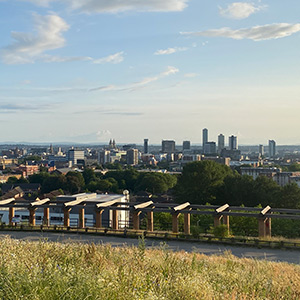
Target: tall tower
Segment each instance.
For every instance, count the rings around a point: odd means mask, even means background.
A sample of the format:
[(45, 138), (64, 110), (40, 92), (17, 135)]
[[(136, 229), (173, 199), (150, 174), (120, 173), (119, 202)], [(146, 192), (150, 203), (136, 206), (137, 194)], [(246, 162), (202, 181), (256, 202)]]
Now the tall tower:
[(276, 142), (273, 140), (269, 140), (269, 156), (270, 158), (275, 157), (276, 153)]
[(205, 145), (208, 141), (208, 129), (206, 128), (204, 128), (202, 132), (202, 141), (203, 145), (202, 146), (204, 151), (204, 147)]
[(183, 141), (183, 147), (182, 145), (183, 151), (186, 150), (190, 150), (191, 149), (191, 145), (190, 141)]
[(238, 148), (238, 141), (237, 136), (232, 135), (232, 136), (229, 137), (229, 150), (237, 150)]
[(218, 152), (220, 153), (222, 150), (223, 149), (225, 148), (225, 136), (223, 134), (219, 134), (218, 139)]
[(264, 147), (261, 143), (259, 146), (259, 155), (260, 157), (264, 155)]
[(144, 139), (144, 153), (147, 154), (149, 153), (148, 144), (148, 139)]

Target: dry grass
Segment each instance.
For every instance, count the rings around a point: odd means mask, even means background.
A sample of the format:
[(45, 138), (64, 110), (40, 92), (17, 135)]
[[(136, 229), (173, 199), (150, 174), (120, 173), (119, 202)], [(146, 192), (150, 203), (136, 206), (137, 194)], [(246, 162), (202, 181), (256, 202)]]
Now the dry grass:
[(0, 299), (7, 299), (131, 299), (221, 299), (300, 299), (300, 266), (287, 264), (236, 258), (229, 253), (224, 256), (207, 256), (199, 254), (190, 254), (183, 252), (171, 252), (166, 249), (146, 250), (142, 241), (139, 247), (115, 248), (108, 246), (95, 245), (51, 243), (46, 241), (34, 242), (19, 241), (6, 238), (0, 242)]

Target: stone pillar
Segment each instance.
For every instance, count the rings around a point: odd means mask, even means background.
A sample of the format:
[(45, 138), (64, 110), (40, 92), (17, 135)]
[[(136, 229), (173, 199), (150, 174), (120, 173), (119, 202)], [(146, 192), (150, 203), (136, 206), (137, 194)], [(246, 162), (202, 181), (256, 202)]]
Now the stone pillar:
[(153, 211), (149, 211), (151, 212), (147, 212), (147, 231), (153, 232), (154, 230), (154, 224), (153, 215)]
[(31, 209), (33, 208), (29, 209), (29, 223), (31, 226), (35, 226), (36, 224), (36, 218), (35, 220), (36, 212), (36, 208)]
[(133, 229), (135, 230), (139, 230), (139, 225), (140, 227), (139, 220), (139, 216), (141, 212), (135, 212), (137, 211), (133, 212)]
[(220, 226), (221, 224), (222, 215), (218, 215), (214, 216), (214, 227)]
[(119, 226), (118, 221), (118, 210), (113, 210), (112, 213), (112, 227), (114, 230), (118, 230), (119, 229), (118, 226), (119, 228), (118, 224)]
[(184, 216), (184, 232), (186, 235), (190, 235), (190, 215), (189, 213), (185, 213)]
[(101, 210), (96, 210), (96, 216), (95, 214), (96, 222), (96, 228), (101, 228), (102, 226), (102, 214), (104, 210), (103, 209)]
[(47, 226), (51, 225), (50, 224), (50, 208), (44, 208), (43, 224)]
[(265, 232), (267, 237), (271, 237), (271, 218), (267, 218), (265, 224)]
[(259, 227), (259, 238), (265, 238), (266, 236), (266, 225), (265, 227), (266, 218), (259, 218), (258, 221), (259, 225), (258, 223)]
[(70, 216), (69, 218), (71, 208), (64, 208), (64, 225), (65, 227), (69, 227), (70, 225)]
[(84, 228), (85, 226), (85, 212), (84, 208), (79, 208), (79, 228)]
[(178, 219), (180, 215), (180, 213), (173, 213), (172, 216), (172, 229), (173, 233), (177, 233), (179, 232)]
[(9, 225), (13, 225), (12, 219), (13, 219), (15, 212), (15, 208), (13, 207), (9, 207)]

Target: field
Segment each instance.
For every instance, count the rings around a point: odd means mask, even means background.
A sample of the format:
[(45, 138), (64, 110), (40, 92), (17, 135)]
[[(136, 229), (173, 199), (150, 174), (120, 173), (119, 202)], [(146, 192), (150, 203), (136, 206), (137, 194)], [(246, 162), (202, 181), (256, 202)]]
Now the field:
[(145, 249), (143, 240), (141, 240), (138, 247), (114, 248), (108, 245), (98, 245), (51, 243), (44, 240), (37, 242), (26, 242), (6, 238), (0, 241), (0, 299), (7, 299), (142, 299), (272, 299), (300, 299), (300, 266), (287, 264), (236, 258), (229, 253), (224, 256), (207, 256), (199, 254), (180, 252), (171, 252), (162, 245), (160, 249)]

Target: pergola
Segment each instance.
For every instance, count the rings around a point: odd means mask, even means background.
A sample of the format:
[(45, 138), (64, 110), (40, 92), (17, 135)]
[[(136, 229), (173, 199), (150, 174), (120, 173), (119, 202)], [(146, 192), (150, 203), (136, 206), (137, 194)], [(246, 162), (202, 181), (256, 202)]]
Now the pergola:
[(119, 197), (109, 201), (103, 202), (95, 201), (82, 197), (72, 201), (63, 202), (59, 201), (52, 201), (48, 198), (31, 202), (20, 201), (19, 199), (11, 198), (0, 201), (0, 208), (9, 208), (9, 224), (12, 225), (16, 207), (28, 209), (29, 213), (29, 225), (36, 226), (36, 210), (41, 207), (44, 211), (43, 220), (43, 225), (49, 226), (50, 214), (50, 208), (59, 208), (63, 210), (64, 218), (63, 222), (65, 227), (70, 227), (70, 211), (75, 207), (79, 209), (79, 228), (85, 228), (85, 208), (93, 208), (95, 212), (95, 228), (103, 228), (102, 221), (102, 213), (106, 210), (112, 211), (112, 229), (119, 230), (118, 217), (119, 211), (128, 211), (132, 214), (133, 230), (140, 230), (140, 218), (141, 212), (147, 216), (147, 231), (154, 232), (154, 213), (166, 212), (172, 214), (172, 233), (179, 233), (179, 224), (178, 219), (181, 213), (184, 215), (184, 234), (189, 235), (191, 226), (190, 221), (191, 215), (211, 215), (214, 219), (214, 227), (218, 226), (222, 224), (226, 225), (229, 231), (229, 217), (249, 217), (256, 218), (258, 222), (259, 237), (266, 237), (271, 236), (271, 219), (275, 218), (284, 219), (300, 219), (300, 210), (272, 208), (269, 206), (262, 208), (244, 207), (230, 206), (227, 204), (221, 206), (207, 205), (196, 205), (186, 202), (181, 204), (169, 203), (155, 203), (151, 201), (141, 203), (133, 202), (121, 202)]

